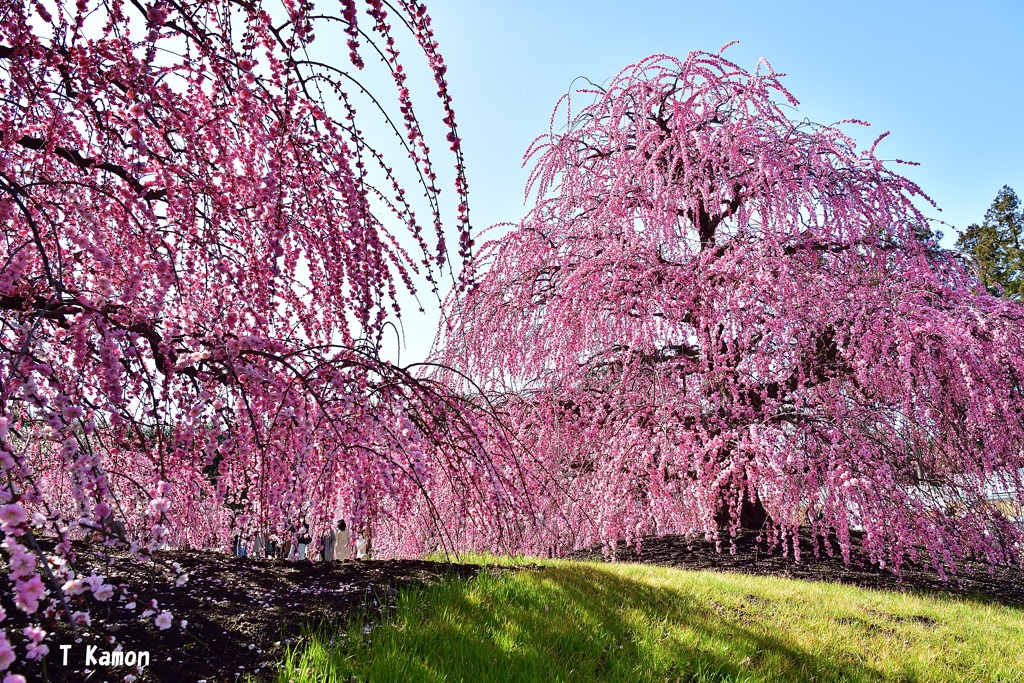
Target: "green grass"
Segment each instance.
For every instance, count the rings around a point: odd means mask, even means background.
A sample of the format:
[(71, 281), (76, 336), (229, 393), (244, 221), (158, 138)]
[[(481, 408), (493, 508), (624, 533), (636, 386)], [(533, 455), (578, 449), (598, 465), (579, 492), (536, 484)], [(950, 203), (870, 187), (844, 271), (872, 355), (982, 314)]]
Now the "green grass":
[(643, 565), (546, 562), (541, 570), (482, 574), (469, 581), (451, 581), (399, 595), (395, 614), (366, 635), (361, 621), (342, 631), (324, 625), (310, 630), (288, 654), (280, 672), (280, 682), (417, 681), (621, 681), (625, 683), (644, 681), (1024, 681), (1024, 610), (937, 595), (903, 594), (792, 580), (676, 570)]

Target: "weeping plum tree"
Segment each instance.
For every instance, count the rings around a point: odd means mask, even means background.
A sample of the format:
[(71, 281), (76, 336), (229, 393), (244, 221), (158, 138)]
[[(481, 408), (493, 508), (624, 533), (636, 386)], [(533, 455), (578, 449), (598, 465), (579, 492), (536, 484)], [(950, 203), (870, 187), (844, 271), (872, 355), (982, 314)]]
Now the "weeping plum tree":
[[(481, 249), (473, 288), (450, 301), (446, 360), (461, 367), (503, 406), (533, 472), (553, 483), (536, 509), (536, 548), (563, 548), (665, 533), (703, 534), (718, 540), (720, 530), (754, 526), (787, 549), (802, 524), (820, 538), (834, 535), (848, 561), (852, 532), (863, 529), (863, 546), (874, 560), (896, 566), (925, 549), (932, 564), (945, 572), (970, 555), (996, 563), (1020, 557), (1021, 532), (1008, 519), (1020, 515), (1024, 436), (1024, 308), (986, 294), (978, 280), (929, 239), (928, 220), (914, 203), (930, 202), (913, 183), (887, 168), (871, 148), (858, 153), (855, 141), (836, 128), (792, 119), (787, 110), (798, 104), (764, 60), (752, 75), (718, 54), (696, 52), (681, 60), (655, 55), (625, 69), (607, 85), (567, 95), (555, 110), (550, 134), (537, 139), (528, 154), (537, 156), (526, 193), (536, 192), (536, 204), (522, 223)], [(1016, 486), (1016, 499), (999, 507), (987, 501), (987, 486)], [(580, 96), (591, 100), (577, 111), (572, 107)], [(565, 127), (554, 127), (564, 105)]]
[[(226, 547), (233, 535), (285, 530), (303, 516), (315, 527), (345, 515), (356, 528), (372, 522), (378, 552), (417, 552), (434, 515), (425, 501), (432, 492), (486, 544), (502, 531), (482, 518), (515, 501), (494, 454), (479, 447), (492, 424), (434, 381), (379, 359), (381, 340), (399, 313), (399, 291), (438, 290), (453, 270), (446, 235), (457, 237), (457, 260), (468, 261), (471, 250), (462, 155), (441, 56), (422, 4), (342, 0), (338, 17), (315, 11), (311, 2), (148, 0), (128, 3), (3, 0), (0, 4), (0, 386), (0, 514), (13, 604), (32, 616), (89, 618), (74, 601), (110, 598), (110, 585), (76, 576), (71, 541), (84, 535), (129, 542), (139, 556), (173, 545)], [(435, 134), (446, 136), (443, 168), (413, 105), (403, 45), (411, 45), (437, 90)], [(313, 32), (330, 30), (347, 38), (340, 64), (320, 62)], [(389, 533), (395, 517), (420, 524), (419, 534)], [(0, 633), (0, 671), (14, 658), (7, 636)], [(442, 194), (440, 176), (454, 178), (454, 192)], [(25, 653), (32, 659), (47, 647), (36, 639)], [(442, 525), (435, 540), (447, 544), (463, 542), (446, 536)], [(56, 548), (40, 561), (45, 536)]]

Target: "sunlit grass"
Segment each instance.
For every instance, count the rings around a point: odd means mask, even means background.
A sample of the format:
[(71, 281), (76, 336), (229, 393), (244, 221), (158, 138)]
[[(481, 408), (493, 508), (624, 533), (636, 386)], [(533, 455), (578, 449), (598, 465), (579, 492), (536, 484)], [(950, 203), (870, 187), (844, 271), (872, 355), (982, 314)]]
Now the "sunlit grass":
[(342, 631), (327, 626), (311, 629), (289, 653), (280, 671), (280, 681), (510, 681), (885, 681), (1024, 681), (1024, 610), (951, 597), (883, 592), (822, 583), (679, 570), (643, 565), (564, 562), (552, 561), (535, 570), (484, 573), (469, 581), (448, 581), (423, 590), (400, 592), (395, 614), (366, 635), (361, 621)]

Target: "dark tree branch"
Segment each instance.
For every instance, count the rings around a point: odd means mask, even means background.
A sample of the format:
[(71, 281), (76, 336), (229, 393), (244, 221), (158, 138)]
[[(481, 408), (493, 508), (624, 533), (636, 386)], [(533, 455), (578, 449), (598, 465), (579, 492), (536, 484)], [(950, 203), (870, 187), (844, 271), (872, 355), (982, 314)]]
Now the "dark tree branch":
[[(144, 186), (125, 169), (118, 165), (107, 162), (101, 162), (84, 156), (76, 150), (55, 146), (52, 151), (58, 156), (70, 162), (77, 167), (87, 171), (94, 167), (112, 173), (121, 178), (143, 199), (147, 201), (152, 201), (164, 199), (167, 193), (165, 189), (148, 189)], [(35, 150), (46, 150), (48, 145), (46, 140), (25, 135), (16, 142), (25, 148)]]

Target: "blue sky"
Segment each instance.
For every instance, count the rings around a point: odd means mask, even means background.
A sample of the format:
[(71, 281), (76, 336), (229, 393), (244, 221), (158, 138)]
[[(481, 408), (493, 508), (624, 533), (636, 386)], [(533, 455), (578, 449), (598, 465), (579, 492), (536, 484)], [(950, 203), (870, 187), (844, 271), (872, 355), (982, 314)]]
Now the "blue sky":
[[(834, 3), (599, 2), (426, 0), (447, 69), (466, 156), (473, 223), (478, 229), (500, 221), (515, 221), (524, 214), (523, 189), (528, 170), (521, 167), (523, 153), (534, 138), (547, 131), (551, 109), (577, 76), (601, 83), (648, 54), (661, 53), (682, 57), (691, 50), (716, 51), (730, 40), (740, 40), (725, 55), (751, 71), (762, 56), (787, 77), (782, 82), (801, 102), (799, 114), (821, 124), (852, 117), (873, 123), (870, 128), (846, 127), (865, 146), (886, 129), (893, 133), (878, 148), (880, 158), (915, 160), (921, 167), (898, 166), (943, 208), (931, 214), (960, 229), (979, 220), (1004, 183), (1024, 195), (1024, 12), (1024, 3), (862, 2)], [(422, 355), (426, 325), (407, 319), (408, 359)], [(953, 228), (939, 226), (946, 234), (946, 246), (956, 239)]]

